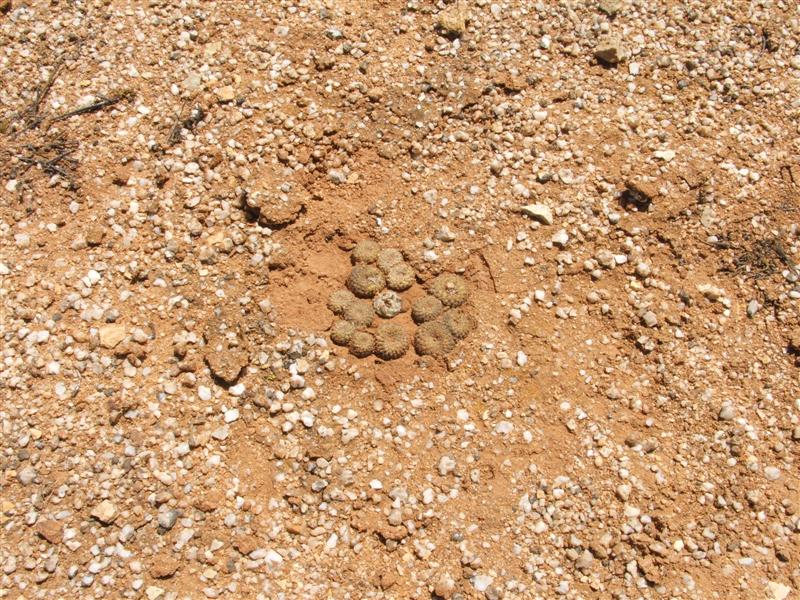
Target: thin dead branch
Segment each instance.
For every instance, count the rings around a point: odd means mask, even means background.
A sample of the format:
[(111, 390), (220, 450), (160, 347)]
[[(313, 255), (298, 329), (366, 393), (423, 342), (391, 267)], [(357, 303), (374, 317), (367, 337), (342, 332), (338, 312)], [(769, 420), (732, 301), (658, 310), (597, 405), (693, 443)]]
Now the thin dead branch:
[(18, 158), (21, 168), (12, 173), (12, 178), (17, 178), (23, 175), (32, 167), (38, 167), (43, 172), (49, 175), (58, 175), (70, 179), (70, 172), (78, 162), (69, 157), (78, 148), (76, 143), (67, 141), (62, 138), (58, 138), (49, 142), (40, 145), (26, 144), (23, 148), (26, 154)]
[(53, 123), (65, 120), (75, 116), (97, 112), (122, 101), (132, 98), (134, 94), (133, 90), (126, 88), (115, 92), (108, 96), (98, 96), (98, 100), (91, 103), (53, 117), (50, 122)]
[(192, 131), (197, 124), (205, 118), (206, 114), (201, 106), (194, 106), (192, 110), (187, 118), (181, 120), (177, 120), (175, 124), (171, 129), (170, 133), (167, 140), (167, 148), (181, 141), (183, 137), (183, 130)]
[(26, 129), (34, 128), (44, 119), (40, 114), (40, 110), (42, 103), (48, 95), (59, 72), (65, 61), (61, 57), (56, 63), (53, 68), (45, 83), (37, 88), (36, 96), (33, 101), (25, 110), (22, 115), (26, 125)]

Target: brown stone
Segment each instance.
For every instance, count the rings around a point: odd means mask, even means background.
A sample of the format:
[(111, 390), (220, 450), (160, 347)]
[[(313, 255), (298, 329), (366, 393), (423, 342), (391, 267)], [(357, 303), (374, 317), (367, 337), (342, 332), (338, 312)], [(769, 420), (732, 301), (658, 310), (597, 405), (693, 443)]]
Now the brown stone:
[(87, 244), (91, 247), (95, 247), (100, 245), (103, 241), (106, 235), (106, 231), (104, 227), (99, 226), (95, 226), (89, 228), (86, 234), (86, 240)]
[(100, 344), (103, 348), (112, 349), (116, 347), (126, 336), (126, 326), (119, 324), (111, 324), (100, 327), (99, 331), (99, 338)]
[(124, 414), (136, 406), (138, 402), (136, 397), (119, 394), (115, 394), (108, 399), (107, 406), (110, 424), (116, 425)]
[(796, 354), (800, 354), (800, 329), (791, 333), (788, 344), (788, 349), (792, 352)]
[(380, 579), (380, 585), (381, 589), (385, 591), (391, 588), (398, 583), (398, 576), (392, 572), (388, 571), (381, 574)]
[(36, 526), (36, 533), (42, 538), (53, 544), (59, 543), (62, 539), (62, 527), (56, 520), (40, 520)]
[(478, 103), (484, 93), (486, 86), (479, 83), (469, 81), (465, 86), (461, 95), (461, 102), (463, 107), (467, 107), (472, 106)]
[(690, 189), (697, 189), (707, 182), (709, 178), (710, 166), (704, 162), (694, 161), (684, 166), (680, 176)]
[(452, 578), (448, 574), (443, 574), (438, 579), (434, 588), (434, 594), (438, 597), (444, 600), (449, 600), (452, 596), (455, 588), (455, 584)]
[(242, 370), (247, 364), (249, 360), (249, 354), (240, 348), (226, 348), (221, 344), (219, 345), (210, 345), (207, 349), (205, 357), (207, 363), (213, 375), (227, 384), (232, 384), (238, 379)]
[(507, 72), (503, 72), (494, 78), (494, 84), (509, 93), (518, 93), (527, 87), (527, 83), (525, 78), (519, 75), (513, 75)]
[(143, 360), (147, 355), (147, 351), (145, 347), (139, 344), (132, 342), (123, 342), (114, 348), (114, 355), (119, 358), (131, 357), (131, 362)]
[(391, 142), (389, 143), (383, 144), (378, 147), (377, 153), (379, 157), (389, 160), (396, 159), (400, 152), (400, 149), (396, 143)]
[(291, 522), (286, 524), (286, 531), (293, 535), (305, 535), (308, 529), (301, 523)]
[(612, 18), (616, 17), (618, 13), (622, 10), (622, 4), (621, 0), (601, 0), (598, 5), (599, 10), (604, 13), (608, 16)]
[(221, 506), (223, 500), (222, 495), (218, 492), (210, 491), (203, 494), (194, 501), (193, 506), (198, 510), (205, 513), (213, 512)]
[(282, 270), (294, 265), (294, 257), (284, 248), (272, 253), (269, 258), (268, 266), (270, 270)]
[(306, 206), (307, 194), (303, 191), (298, 191), (289, 195), (277, 194), (265, 189), (256, 189), (247, 193), (244, 197), (244, 208), (255, 215), (261, 225), (273, 228), (282, 228), (296, 221), (304, 211)]
[(660, 193), (655, 183), (632, 179), (625, 182), (625, 189), (623, 193), (623, 203), (633, 205), (639, 210), (648, 210), (654, 199), (658, 197)]
[(408, 536), (408, 530), (403, 526), (393, 526), (386, 524), (380, 524), (376, 529), (376, 533), (384, 540), (400, 541), (404, 539)]
[(350, 515), (350, 524), (353, 529), (359, 532), (365, 532), (374, 528), (374, 520), (369, 517), (363, 510), (357, 510)]
[(91, 512), (92, 517), (104, 525), (110, 525), (118, 516), (119, 512), (116, 506), (110, 500), (104, 500), (97, 504)]
[(327, 460), (331, 460), (333, 456), (335, 448), (333, 442), (328, 438), (321, 438), (323, 439), (316, 440), (307, 447), (305, 451), (306, 456), (311, 459), (324, 458)]
[(652, 557), (648, 556), (637, 558), (637, 563), (645, 578), (649, 582), (656, 584), (660, 583), (662, 576), (661, 572)]
[(607, 559), (609, 555), (609, 551), (607, 546), (602, 540), (598, 538), (590, 543), (589, 549), (593, 555), (597, 558), (601, 560)]
[(223, 103), (231, 102), (235, 99), (236, 95), (234, 88), (230, 85), (226, 85), (216, 89), (214, 92), (217, 98), (218, 102)]
[(132, 174), (132, 168), (128, 165), (121, 165), (114, 169), (111, 175), (112, 181), (114, 185), (122, 187), (127, 185), (130, 178)]
[(466, 11), (459, 1), (439, 13), (437, 20), (437, 26), (444, 34), (450, 37), (460, 37), (466, 32), (467, 15)]
[(595, 57), (602, 63), (609, 66), (614, 66), (621, 62), (625, 59), (626, 54), (621, 41), (617, 36), (610, 36), (601, 40), (597, 45), (595, 49)]
[(151, 576), (157, 579), (165, 579), (173, 576), (178, 569), (180, 565), (179, 561), (169, 555), (163, 554), (154, 556), (154, 560), (149, 572)]
[(243, 535), (236, 538), (233, 543), (234, 548), (239, 551), (243, 555), (248, 555), (258, 548), (258, 541), (253, 535)]

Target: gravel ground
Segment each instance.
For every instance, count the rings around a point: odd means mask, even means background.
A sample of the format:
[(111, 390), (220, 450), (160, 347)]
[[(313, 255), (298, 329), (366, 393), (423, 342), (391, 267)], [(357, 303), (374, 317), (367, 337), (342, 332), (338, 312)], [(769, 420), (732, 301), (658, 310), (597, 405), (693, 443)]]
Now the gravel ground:
[[(800, 589), (800, 9), (793, 1), (467, 0), (119, 1), (0, 0), (0, 598), (794, 598)], [(336, 326), (342, 345), (333, 344), (330, 294), (353, 284), (351, 262), (377, 262), (396, 292), (363, 302), (360, 324)], [(372, 298), (387, 282), (376, 266), (360, 295)], [(430, 326), (409, 308), (429, 293)]]

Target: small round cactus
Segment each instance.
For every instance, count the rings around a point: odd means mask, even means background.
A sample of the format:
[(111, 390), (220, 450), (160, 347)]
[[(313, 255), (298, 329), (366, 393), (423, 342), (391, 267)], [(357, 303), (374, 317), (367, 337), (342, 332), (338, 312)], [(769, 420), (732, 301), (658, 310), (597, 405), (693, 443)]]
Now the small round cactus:
[(372, 354), (374, 347), (374, 337), (371, 333), (364, 331), (356, 331), (350, 339), (349, 348), (350, 352), (355, 356), (359, 358), (364, 358)]
[(379, 326), (375, 335), (375, 354), (380, 358), (384, 360), (393, 360), (399, 358), (405, 354), (410, 344), (408, 335), (403, 327), (394, 323), (384, 323)]
[(335, 344), (342, 346), (347, 346), (356, 330), (356, 326), (348, 321), (342, 320), (338, 320), (333, 325), (330, 333), (331, 341)]
[(354, 263), (373, 263), (377, 260), (380, 249), (379, 245), (375, 242), (371, 240), (363, 240), (357, 244), (352, 251), (351, 258)]
[(465, 302), (468, 296), (468, 290), (466, 282), (463, 278), (457, 275), (449, 273), (445, 273), (435, 278), (430, 287), (430, 293), (436, 297), (446, 306), (451, 307), (455, 307), (459, 306)]
[(388, 248), (380, 251), (377, 256), (377, 265), (384, 273), (388, 273), (391, 267), (399, 263), (402, 263), (404, 259), (402, 254), (397, 248)]
[(390, 267), (386, 275), (387, 287), (393, 290), (402, 291), (406, 290), (414, 284), (416, 275), (413, 268), (405, 262), (400, 262)]
[(351, 291), (342, 289), (333, 292), (330, 296), (327, 305), (330, 310), (335, 314), (341, 316), (349, 305), (355, 301), (356, 299)]
[(352, 323), (358, 327), (368, 327), (372, 325), (374, 318), (374, 313), (372, 304), (368, 301), (356, 300), (347, 306), (343, 315), (344, 319)]
[(464, 339), (470, 332), (476, 328), (477, 322), (473, 316), (461, 308), (455, 308), (447, 311), (444, 315), (442, 320), (448, 330), (456, 340)]
[(439, 321), (430, 321), (419, 326), (415, 335), (414, 342), (415, 349), (419, 355), (428, 355), (437, 357), (446, 355), (452, 350), (455, 344), (455, 340), (444, 324)]
[(383, 275), (379, 269), (373, 265), (358, 264), (353, 268), (347, 281), (348, 288), (359, 298), (372, 298), (385, 287), (385, 280)]
[(375, 311), (380, 317), (388, 319), (393, 317), (402, 312), (402, 300), (396, 292), (388, 290), (384, 290), (377, 295), (373, 301), (373, 306)]
[(415, 322), (419, 324), (434, 320), (443, 310), (443, 303), (437, 298), (430, 295), (426, 295), (413, 302), (412, 306), (412, 317)]

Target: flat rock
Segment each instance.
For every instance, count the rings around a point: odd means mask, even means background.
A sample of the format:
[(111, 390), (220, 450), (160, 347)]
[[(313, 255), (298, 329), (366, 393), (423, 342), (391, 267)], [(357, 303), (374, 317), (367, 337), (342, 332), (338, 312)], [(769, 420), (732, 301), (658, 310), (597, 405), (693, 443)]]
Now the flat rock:
[(791, 333), (789, 338), (788, 345), (789, 350), (795, 353), (800, 353), (800, 330), (796, 330)]
[(106, 229), (100, 226), (96, 226), (88, 229), (86, 236), (86, 240), (87, 244), (91, 247), (95, 247), (101, 245), (106, 235)]
[(247, 352), (238, 348), (230, 348), (218, 350), (212, 347), (206, 352), (205, 359), (213, 375), (227, 384), (233, 384), (238, 379), (241, 372), (249, 361), (249, 356)]
[(458, 1), (457, 3), (440, 12), (437, 19), (437, 27), (447, 35), (453, 37), (459, 37), (465, 33), (466, 28), (467, 16), (466, 11)]
[(145, 594), (148, 600), (158, 600), (165, 596), (165, 590), (159, 587), (155, 586), (148, 586), (145, 591)]
[(165, 579), (173, 576), (178, 569), (180, 565), (179, 561), (168, 555), (162, 554), (154, 557), (154, 560), (149, 572), (151, 576), (157, 579)]
[(636, 179), (630, 179), (625, 182), (625, 189), (623, 192), (623, 203), (633, 205), (639, 210), (648, 210), (651, 204), (660, 194), (659, 190), (655, 183), (643, 181)]
[(307, 197), (303, 192), (299, 191), (294, 192), (290, 195), (273, 193), (265, 190), (250, 191), (244, 199), (246, 209), (257, 217), (260, 224), (273, 228), (281, 228), (294, 223), (305, 210)]
[(100, 344), (103, 348), (112, 349), (118, 345), (126, 336), (126, 326), (119, 324), (112, 324), (103, 326), (99, 330), (99, 338)]
[(779, 582), (770, 581), (767, 586), (768, 600), (784, 600), (788, 597), (791, 592), (791, 588)]
[(94, 507), (94, 508), (91, 512), (91, 516), (104, 525), (109, 525), (114, 522), (118, 515), (118, 509), (110, 500), (104, 500)]
[(216, 89), (214, 92), (216, 96), (218, 101), (222, 103), (231, 102), (235, 99), (235, 91), (233, 87), (228, 85)]
[(720, 410), (718, 414), (718, 419), (721, 421), (731, 421), (735, 418), (736, 414), (734, 407), (729, 404), (725, 404)]
[(609, 66), (617, 65), (625, 59), (626, 55), (621, 39), (615, 36), (609, 36), (599, 41), (595, 49), (595, 57), (602, 63)]
[(653, 153), (654, 157), (658, 159), (662, 160), (666, 162), (671, 162), (675, 158), (676, 154), (675, 150), (667, 149), (662, 150), (658, 150)]
[(205, 513), (211, 513), (218, 509), (224, 502), (224, 497), (218, 492), (212, 490), (205, 493), (200, 496), (193, 502), (193, 506), (198, 510)]
[(380, 523), (375, 529), (375, 531), (382, 540), (389, 540), (398, 542), (404, 539), (408, 536), (408, 529), (402, 525), (394, 526), (384, 523)]
[(243, 535), (236, 538), (233, 543), (234, 548), (239, 551), (243, 555), (248, 555), (259, 547), (259, 541), (255, 536), (249, 535)]
[(34, 482), (37, 475), (36, 470), (30, 466), (23, 467), (18, 473), (17, 476), (18, 481), (23, 485), (28, 485)]
[(598, 4), (599, 10), (604, 13), (608, 16), (612, 18), (616, 16), (622, 9), (622, 0), (601, 0)]
[(534, 220), (547, 225), (551, 225), (553, 222), (553, 214), (551, 209), (547, 206), (543, 204), (531, 204), (523, 206), (520, 210), (523, 214), (533, 219)]
[(188, 92), (192, 92), (196, 91), (202, 87), (202, 77), (200, 73), (195, 72), (191, 72), (182, 82), (182, 87)]
[(488, 575), (479, 574), (472, 578), (472, 583), (475, 589), (479, 592), (484, 592), (491, 584), (493, 582), (494, 578)]
[(582, 554), (578, 558), (575, 564), (577, 569), (584, 571), (589, 570), (593, 566), (594, 558), (593, 554), (588, 550), (584, 550)]
[(381, 589), (385, 591), (391, 588), (397, 584), (399, 580), (398, 576), (394, 573), (388, 571), (381, 574), (379, 582)]
[(40, 520), (36, 525), (36, 532), (39, 536), (52, 544), (56, 544), (60, 542), (62, 538), (62, 527), (57, 521), (50, 519), (43, 520)]
[(565, 248), (569, 241), (569, 236), (566, 231), (562, 229), (555, 234), (551, 239), (552, 243), (556, 246), (560, 248)]
[(455, 583), (449, 575), (444, 574), (439, 577), (434, 588), (434, 592), (437, 597), (447, 600), (451, 598), (455, 589)]

